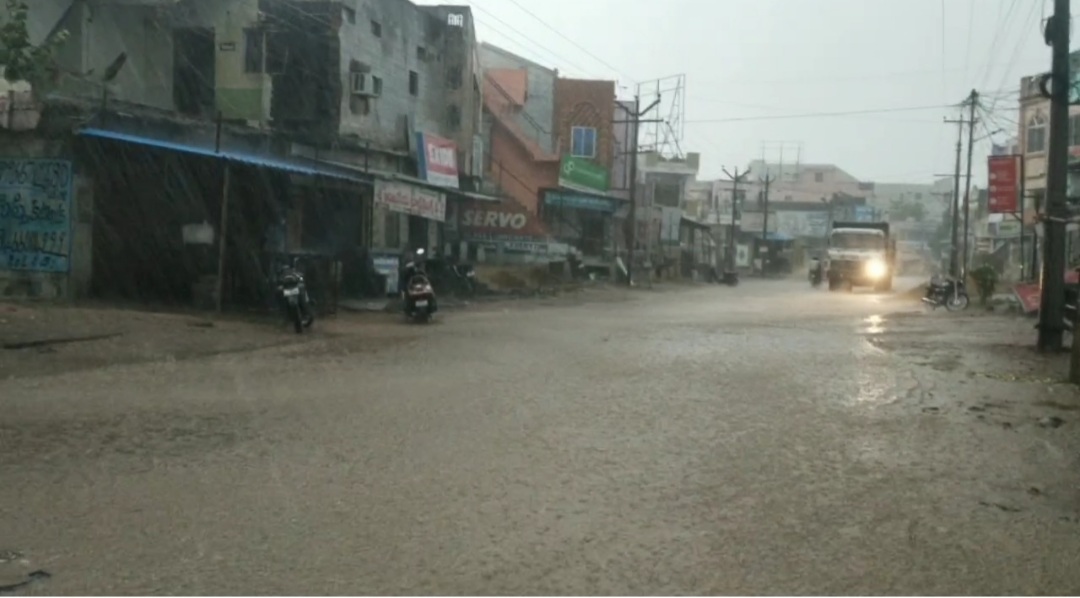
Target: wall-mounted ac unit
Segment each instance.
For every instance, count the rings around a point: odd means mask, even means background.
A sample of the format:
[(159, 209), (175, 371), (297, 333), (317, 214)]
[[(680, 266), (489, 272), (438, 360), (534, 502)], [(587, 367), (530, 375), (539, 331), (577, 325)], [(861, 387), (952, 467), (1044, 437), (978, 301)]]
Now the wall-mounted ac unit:
[(369, 96), (374, 97), (379, 95), (380, 90), (377, 87), (375, 79), (370, 73), (362, 72), (350, 72), (350, 91), (352, 95)]

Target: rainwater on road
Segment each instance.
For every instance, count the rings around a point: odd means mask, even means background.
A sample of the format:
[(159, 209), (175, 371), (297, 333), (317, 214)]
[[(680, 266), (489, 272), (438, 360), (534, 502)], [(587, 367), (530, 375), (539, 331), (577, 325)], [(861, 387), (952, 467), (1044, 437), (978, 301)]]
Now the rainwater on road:
[(1071, 429), (1017, 431), (940, 414), (983, 393), (958, 373), (870, 341), (915, 317), (894, 314), (921, 308), (880, 295), (813, 292), (805, 283), (748, 281), (736, 289), (714, 286), (674, 292), (634, 292), (628, 300), (534, 306), (526, 302), (449, 312), (427, 327), (390, 322), (401, 334), (372, 349), (361, 317), (346, 332), (316, 333), (308, 343), (187, 360), (167, 360), (0, 381), (0, 549), (52, 577), (17, 591), (30, 594), (760, 594), (1060, 594), (1080, 592), (1077, 456), (1059, 439)]

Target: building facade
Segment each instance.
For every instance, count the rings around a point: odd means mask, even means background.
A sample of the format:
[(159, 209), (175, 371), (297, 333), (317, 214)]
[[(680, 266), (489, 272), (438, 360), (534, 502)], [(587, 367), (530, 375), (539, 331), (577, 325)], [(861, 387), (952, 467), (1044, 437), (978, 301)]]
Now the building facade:
[[(35, 99), (35, 110), (18, 110), (20, 127), (30, 112), (41, 116), (32, 133), (4, 146), (10, 157), (28, 160), (62, 160), (76, 176), (70, 180), (72, 202), (77, 203), (75, 187), (94, 197), (90, 238), (75, 243), (93, 258), (70, 256), (72, 264), (90, 260), (94, 283), (75, 285), (89, 292), (111, 289), (128, 295), (188, 298), (213, 270), (198, 242), (153, 240), (154, 235), (172, 240), (177, 233), (163, 233), (160, 228), (206, 226), (211, 233), (191, 237), (229, 244), (231, 272), (217, 272), (217, 293), (257, 295), (270, 266), (264, 258), (270, 252), (314, 255), (329, 282), (360, 292), (372, 266), (410, 247), (442, 244), (449, 205), (476, 193), (482, 169), (480, 64), (471, 12), (467, 6), (418, 6), (404, 0), (267, 0), (115, 1), (41, 0), (30, 3), (29, 31), (33, 44), (66, 33), (57, 55), (58, 77)], [(138, 255), (156, 255), (171, 266), (179, 281), (161, 281), (153, 294), (146, 289), (148, 271), (162, 269), (161, 264), (139, 263)], [(41, 279), (42, 272), (16, 265), (14, 280)], [(118, 263), (129, 263), (129, 275), (105, 272)], [(163, 187), (178, 196), (162, 205)], [(111, 199), (121, 188), (127, 205)]]

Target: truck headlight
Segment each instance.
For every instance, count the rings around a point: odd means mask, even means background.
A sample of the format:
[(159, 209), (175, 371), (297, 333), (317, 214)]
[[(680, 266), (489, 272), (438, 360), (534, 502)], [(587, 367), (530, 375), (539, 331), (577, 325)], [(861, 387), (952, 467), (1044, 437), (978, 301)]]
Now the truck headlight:
[(866, 274), (873, 279), (880, 279), (886, 276), (888, 272), (887, 264), (882, 259), (873, 259), (868, 262), (866, 268)]

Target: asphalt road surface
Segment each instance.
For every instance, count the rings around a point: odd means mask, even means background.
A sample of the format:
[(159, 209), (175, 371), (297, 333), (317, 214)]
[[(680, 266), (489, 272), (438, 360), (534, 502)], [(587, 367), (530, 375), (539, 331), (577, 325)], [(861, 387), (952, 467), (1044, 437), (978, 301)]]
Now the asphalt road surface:
[(804, 594), (1067, 594), (1080, 592), (1080, 526), (1040, 515), (986, 507), (985, 494), (1012, 484), (1022, 468), (1038, 466), (1040, 441), (1019, 452), (990, 432), (919, 415), (904, 402), (929, 376), (942, 394), (964, 392), (947, 371), (919, 366), (912, 358), (881, 351), (866, 336), (898, 324), (894, 311), (918, 309), (876, 294), (811, 291), (804, 283), (747, 281), (741, 287), (634, 293), (629, 299), (539, 306), (527, 302), (445, 313), (429, 327), (360, 318), (323, 326), (306, 344), (188, 360), (135, 364), (0, 381), (0, 564), (48, 571), (53, 577), (17, 590), (26, 594)]

